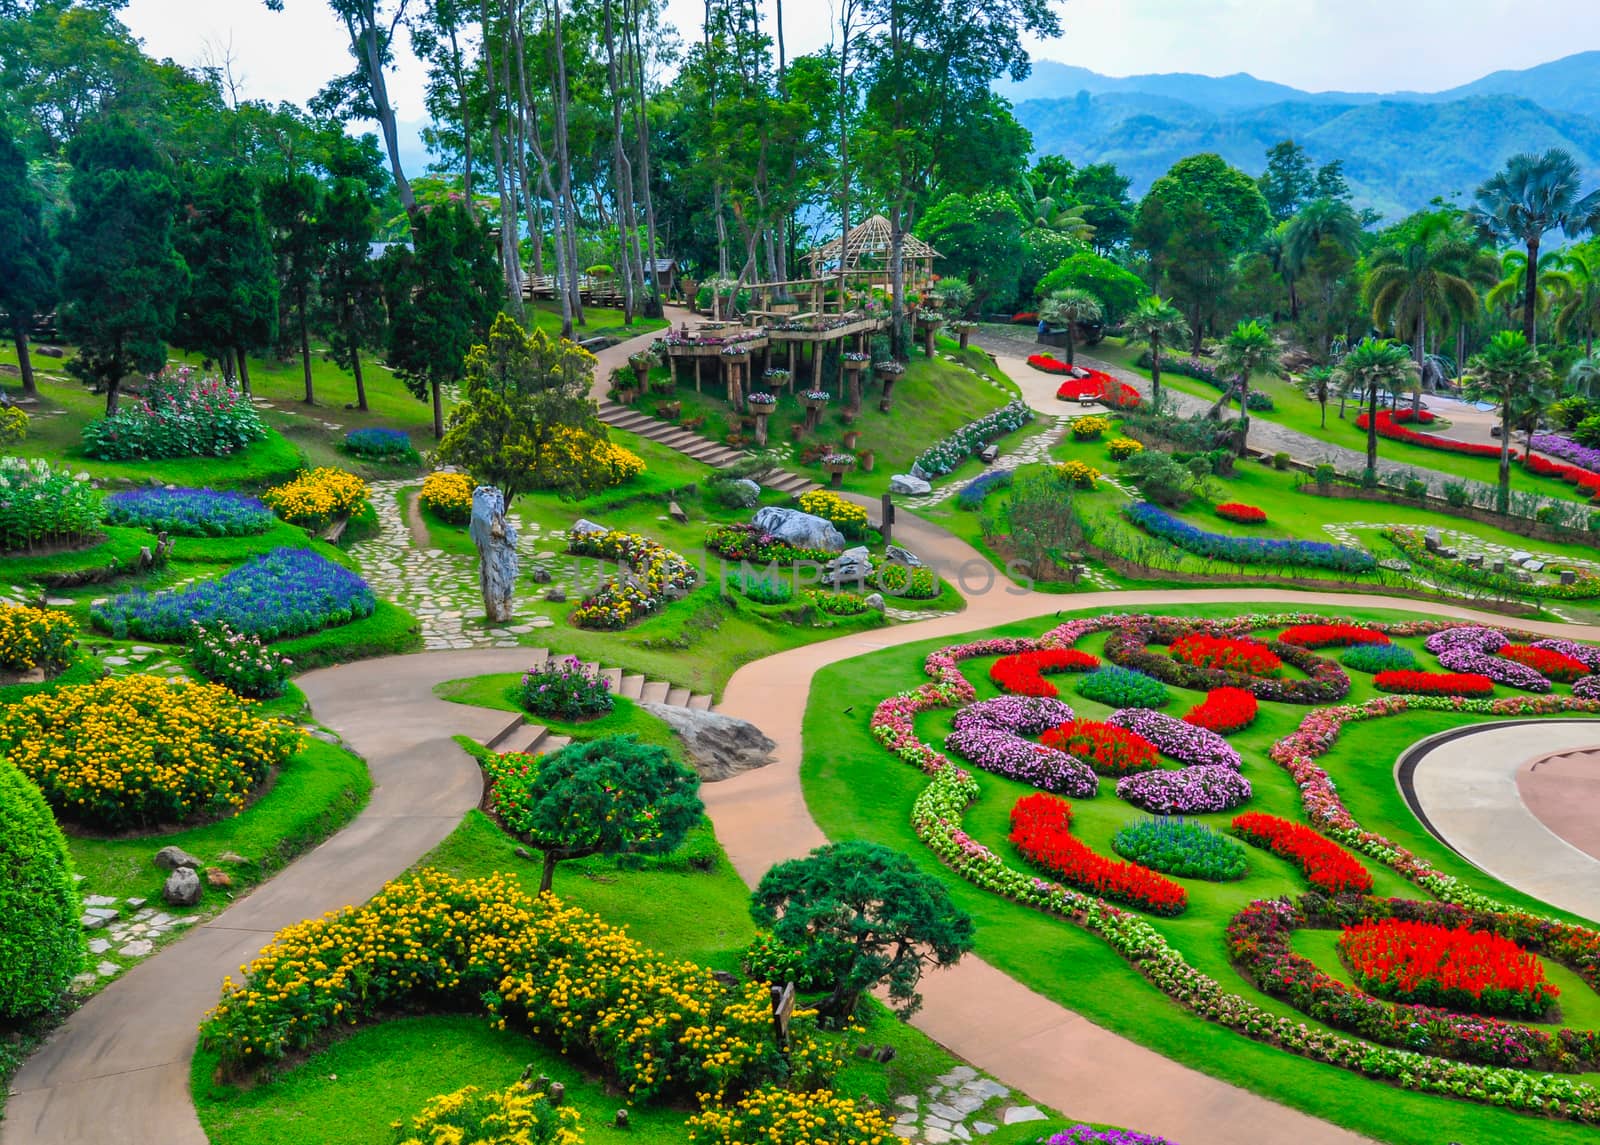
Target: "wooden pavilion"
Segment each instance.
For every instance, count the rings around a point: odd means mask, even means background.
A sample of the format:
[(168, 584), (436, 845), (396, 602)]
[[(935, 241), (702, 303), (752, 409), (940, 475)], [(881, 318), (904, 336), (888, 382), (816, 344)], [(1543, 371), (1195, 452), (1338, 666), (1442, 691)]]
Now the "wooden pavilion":
[[(832, 277), (837, 277), (841, 258), (846, 276), (858, 280), (855, 286), (869, 290), (877, 284), (890, 293), (891, 225), (884, 216), (875, 214), (849, 231), (842, 239), (836, 238), (812, 250), (805, 256), (809, 264), (812, 278), (828, 278), (821, 268), (828, 265), (833, 267)], [(907, 291), (924, 291), (933, 281), (932, 261), (941, 255), (922, 239), (908, 233), (902, 239), (904, 271)], [(864, 286), (858, 281), (865, 278)]]

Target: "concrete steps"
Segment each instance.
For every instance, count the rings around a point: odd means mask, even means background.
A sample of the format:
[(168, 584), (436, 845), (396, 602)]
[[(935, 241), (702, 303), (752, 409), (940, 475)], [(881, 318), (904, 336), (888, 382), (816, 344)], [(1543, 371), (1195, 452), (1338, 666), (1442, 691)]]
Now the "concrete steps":
[[(716, 468), (725, 467), (745, 457), (745, 453), (704, 437), (697, 433), (606, 400), (599, 403), (599, 416), (606, 424), (638, 435), (684, 454), (692, 459)], [(774, 470), (757, 479), (764, 486), (794, 496), (822, 487), (807, 478), (780, 470)]]

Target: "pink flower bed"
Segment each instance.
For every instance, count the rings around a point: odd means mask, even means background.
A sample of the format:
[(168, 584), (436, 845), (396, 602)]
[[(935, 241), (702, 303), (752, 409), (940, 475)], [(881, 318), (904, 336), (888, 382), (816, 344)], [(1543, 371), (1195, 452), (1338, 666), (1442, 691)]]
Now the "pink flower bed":
[(1250, 784), (1233, 767), (1213, 765), (1187, 767), (1174, 771), (1153, 771), (1127, 777), (1117, 781), (1116, 794), (1134, 806), (1153, 814), (1195, 814), (1227, 811), (1243, 805), (1252, 795)]
[(1203, 767), (1218, 766), (1241, 770), (1242, 762), (1239, 752), (1218, 733), (1182, 720), (1149, 709), (1118, 709), (1107, 719), (1108, 723), (1131, 731), (1152, 743), (1161, 753), (1186, 765)]

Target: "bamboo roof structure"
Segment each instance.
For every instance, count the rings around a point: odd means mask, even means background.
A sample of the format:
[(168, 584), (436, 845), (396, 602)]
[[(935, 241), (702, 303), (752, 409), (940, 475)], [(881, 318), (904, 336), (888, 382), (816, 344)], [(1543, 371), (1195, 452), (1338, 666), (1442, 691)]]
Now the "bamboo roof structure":
[[(886, 265), (891, 251), (891, 226), (883, 215), (875, 214), (849, 231), (842, 239), (836, 238), (809, 252), (806, 256), (815, 276), (819, 263), (839, 261), (843, 252), (844, 270), (849, 271), (858, 269), (864, 257), (877, 262), (880, 267)], [(903, 254), (906, 260), (926, 261), (931, 268), (931, 260), (942, 256), (927, 243), (907, 232), (902, 239)]]

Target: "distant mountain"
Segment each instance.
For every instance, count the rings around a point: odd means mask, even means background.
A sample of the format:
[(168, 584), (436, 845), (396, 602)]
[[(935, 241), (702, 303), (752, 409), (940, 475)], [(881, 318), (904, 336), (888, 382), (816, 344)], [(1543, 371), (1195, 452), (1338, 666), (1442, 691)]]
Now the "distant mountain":
[(998, 88), (1016, 103), (1017, 119), (1032, 132), (1037, 151), (1062, 154), (1078, 163), (1112, 161), (1134, 180), (1134, 193), (1141, 193), (1179, 157), (1212, 150), (1253, 175), (1262, 171), (1266, 149), (1281, 139), (1294, 138), (1318, 164), (1341, 158), (1358, 202), (1394, 217), (1424, 206), (1437, 195), (1463, 200), (1511, 154), (1557, 146), (1570, 150), (1593, 181), (1600, 181), (1600, 52), (1587, 52), (1524, 71), (1499, 72), (1450, 91), (1434, 93), (1309, 93), (1242, 74), (1222, 78), (1185, 74), (1112, 77), (1049, 61), (1037, 62), (1030, 80)]

